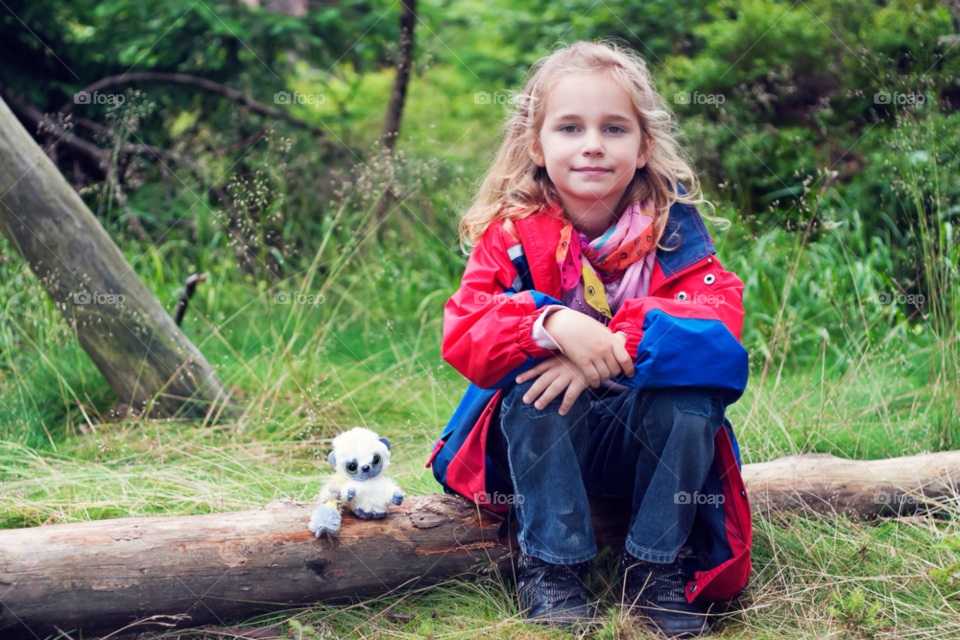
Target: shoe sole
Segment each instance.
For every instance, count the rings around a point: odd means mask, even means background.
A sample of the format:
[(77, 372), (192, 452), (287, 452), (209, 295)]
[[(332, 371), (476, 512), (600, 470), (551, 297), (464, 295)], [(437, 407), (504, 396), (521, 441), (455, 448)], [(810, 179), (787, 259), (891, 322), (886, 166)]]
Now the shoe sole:
[[(622, 597), (618, 602), (620, 610), (630, 616), (638, 616), (644, 620), (643, 624), (650, 632), (671, 638), (687, 638), (712, 637), (711, 628), (708, 621), (703, 616), (696, 616), (698, 620), (702, 620), (703, 624), (699, 627), (686, 629), (681, 631), (673, 632), (655, 623), (648, 613), (650, 605), (644, 603), (642, 596), (638, 596), (636, 601), (632, 602)], [(620, 579), (622, 585), (622, 575)], [(690, 614), (692, 618), (695, 614)]]
[(710, 631), (708, 630), (704, 633), (699, 633), (690, 631), (686, 631), (675, 634), (668, 633), (658, 627), (652, 626), (654, 627), (648, 627), (649, 630), (661, 636), (664, 636), (673, 639), (673, 638), (682, 639), (706, 637), (711, 637)]
[(601, 620), (587, 619), (556, 618), (526, 618), (524, 622), (543, 628), (560, 628), (565, 629), (575, 627), (600, 627), (604, 624)]
[(542, 627), (549, 627), (554, 626), (558, 627), (585, 626), (602, 626), (603, 622), (596, 613), (589, 615), (578, 615), (568, 610), (533, 618), (524, 618), (525, 622)]
[(649, 616), (643, 615), (644, 620), (643, 625), (650, 631), (656, 634), (670, 638), (676, 638), (680, 639), (691, 638), (712, 637), (712, 631), (708, 623), (698, 628), (692, 628), (674, 631), (661, 626), (654, 622)]

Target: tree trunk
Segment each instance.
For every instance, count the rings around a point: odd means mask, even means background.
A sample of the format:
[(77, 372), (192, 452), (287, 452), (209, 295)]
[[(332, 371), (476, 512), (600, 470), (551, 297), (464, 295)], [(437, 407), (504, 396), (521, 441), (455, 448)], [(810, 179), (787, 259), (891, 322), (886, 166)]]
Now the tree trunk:
[[(391, 506), (386, 519), (369, 522), (346, 514), (338, 537), (315, 539), (306, 526), (315, 504), (282, 500), (251, 511), (194, 516), (119, 519), (0, 531), (0, 637), (15, 639), (83, 629), (84, 636), (113, 631), (136, 622), (135, 631), (164, 624), (183, 627), (222, 622), (255, 612), (318, 602), (337, 603), (350, 596), (374, 596), (394, 589), (420, 587), (454, 576), (482, 575), (496, 568), (508, 576), (517, 546), (515, 519), (507, 536), (497, 537), (503, 518), (452, 494), (409, 497), (400, 508)], [(884, 503), (896, 502), (903, 511), (914, 510), (923, 500), (899, 500), (892, 496), (915, 495), (930, 499), (954, 494), (954, 476), (960, 473), (960, 451), (883, 460), (850, 461), (823, 454), (783, 457), (770, 462), (742, 467), (754, 511), (822, 507), (864, 515), (876, 514)], [(591, 499), (592, 522), (598, 546), (621, 547), (631, 515), (628, 501)]]
[(222, 392), (220, 381), (207, 362), (137, 276), (130, 264), (77, 194), (12, 113), (4, 101), (0, 103), (0, 230), (32, 269), (92, 360), (115, 392), (120, 402), (128, 404), (138, 415), (149, 408), (152, 415), (203, 415)]
[(413, 57), (415, 24), (416, 20), (416, 0), (402, 0), (398, 46), (396, 61), (396, 72), (395, 83), (386, 115), (382, 138), (382, 145), (387, 149), (393, 150), (399, 132)]
[(392, 190), (393, 174), (395, 169), (392, 154), (400, 128), (413, 57), (416, 16), (416, 0), (403, 0), (402, 4), (396, 64), (396, 73), (395, 82), (386, 114), (379, 151), (385, 159), (384, 166), (388, 175), (386, 180), (388, 184), (377, 205), (376, 218), (372, 225), (375, 234), (379, 235), (379, 226), (381, 221), (398, 200), (398, 195)]

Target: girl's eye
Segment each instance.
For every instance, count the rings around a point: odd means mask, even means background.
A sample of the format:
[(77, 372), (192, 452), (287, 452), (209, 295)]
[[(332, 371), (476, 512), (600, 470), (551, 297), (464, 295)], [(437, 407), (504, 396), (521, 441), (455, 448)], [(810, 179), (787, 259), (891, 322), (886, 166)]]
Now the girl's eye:
[(373, 458), (373, 465), (375, 466), (380, 464), (381, 462), (380, 456), (376, 453)]
[(357, 470), (358, 466), (356, 462), (351, 462), (346, 465), (346, 469), (351, 473), (355, 473)]
[[(575, 125), (569, 124), (560, 127), (559, 131), (573, 133), (579, 129)], [(626, 132), (624, 128), (618, 125), (612, 125), (608, 127), (607, 126), (607, 130), (616, 130), (612, 132), (617, 134)]]

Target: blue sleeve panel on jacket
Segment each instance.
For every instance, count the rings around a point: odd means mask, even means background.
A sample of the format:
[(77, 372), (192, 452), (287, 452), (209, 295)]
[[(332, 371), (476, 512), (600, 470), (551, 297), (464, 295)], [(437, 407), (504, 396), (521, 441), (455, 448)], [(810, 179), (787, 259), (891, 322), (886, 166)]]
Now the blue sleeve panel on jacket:
[(748, 352), (720, 320), (681, 318), (674, 317), (656, 308), (645, 315), (643, 326), (643, 336), (638, 346), (634, 377), (627, 377), (622, 374), (614, 378), (615, 382), (634, 388), (700, 387), (719, 389), (726, 406), (741, 398), (746, 385), (749, 372)]

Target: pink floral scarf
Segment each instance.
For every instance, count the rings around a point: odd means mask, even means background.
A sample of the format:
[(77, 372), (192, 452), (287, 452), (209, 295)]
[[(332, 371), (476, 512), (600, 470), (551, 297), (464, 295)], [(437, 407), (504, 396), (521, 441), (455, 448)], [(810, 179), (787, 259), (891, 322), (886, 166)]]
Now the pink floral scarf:
[(642, 259), (655, 248), (654, 230), (652, 225), (654, 218), (654, 210), (652, 200), (636, 202), (630, 205), (613, 226), (602, 235), (592, 241), (575, 229), (568, 219), (562, 228), (556, 258), (561, 274), (561, 284), (564, 291), (575, 288), (583, 277), (585, 300), (602, 315), (610, 319), (612, 315), (603, 284), (611, 282), (621, 277), (628, 266)]

